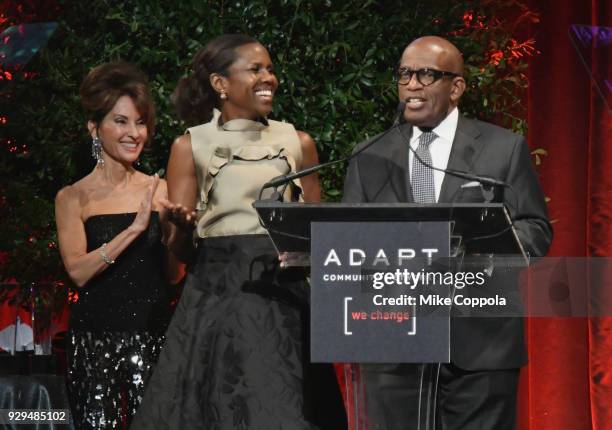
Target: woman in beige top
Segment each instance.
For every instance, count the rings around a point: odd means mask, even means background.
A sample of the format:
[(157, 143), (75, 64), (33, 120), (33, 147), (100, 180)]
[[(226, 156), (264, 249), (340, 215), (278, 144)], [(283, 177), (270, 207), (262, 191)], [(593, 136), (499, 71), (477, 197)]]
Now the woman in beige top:
[[(224, 35), (213, 40), (197, 53), (193, 62), (193, 74), (181, 80), (173, 98), (179, 113), (188, 122), (199, 124), (177, 139), (172, 146), (167, 175), (169, 200), (165, 203), (175, 224), (168, 242), (169, 248), (189, 265), (184, 291), (169, 329), (158, 367), (149, 385), (133, 428), (138, 429), (237, 429), (304, 429), (316, 427), (335, 429), (344, 426), (342, 405), (331, 367), (308, 364), (307, 327), (307, 287), (302, 273), (278, 269), (278, 255), (251, 205), (258, 197), (262, 185), (273, 177), (316, 164), (318, 160), (315, 143), (308, 134), (298, 131), (290, 124), (267, 119), (278, 83), (268, 51), (256, 40), (244, 35)], [(319, 202), (320, 192), (317, 175), (312, 175), (286, 189), (285, 197), (291, 200), (301, 186), (305, 202)]]

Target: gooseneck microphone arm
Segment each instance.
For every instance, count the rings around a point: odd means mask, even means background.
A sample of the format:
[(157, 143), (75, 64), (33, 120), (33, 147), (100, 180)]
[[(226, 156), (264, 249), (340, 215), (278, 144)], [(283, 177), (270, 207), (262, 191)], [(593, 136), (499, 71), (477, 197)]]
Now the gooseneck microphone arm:
[(290, 174), (278, 176), (267, 182), (263, 185), (262, 189), (272, 188), (276, 188), (292, 181), (301, 177), (306, 176), (326, 167), (343, 162), (349, 159), (350, 157), (315, 165), (308, 168)]
[(401, 128), (397, 128), (400, 134), (408, 146), (409, 149), (420, 164), (430, 169), (464, 179), (477, 182), (484, 186), (489, 186), (510, 187), (506, 182), (485, 176), (477, 175), (462, 171), (451, 169), (446, 169), (438, 168), (424, 161), (411, 146), (409, 138), (404, 134)]
[[(261, 189), (260, 194), (260, 199), (264, 189), (271, 188), (276, 188), (285, 185), (294, 180), (308, 175), (332, 165), (344, 162), (349, 161), (356, 156), (377, 142), (393, 130), (399, 127), (406, 104), (405, 100), (400, 102), (397, 107), (392, 127), (380, 134), (362, 147), (347, 157), (344, 157), (338, 160), (331, 161), (324, 163), (315, 165), (305, 169), (292, 173), (276, 177), (264, 184)], [(282, 194), (277, 196), (273, 199), (276, 200), (280, 197), (282, 200)]]

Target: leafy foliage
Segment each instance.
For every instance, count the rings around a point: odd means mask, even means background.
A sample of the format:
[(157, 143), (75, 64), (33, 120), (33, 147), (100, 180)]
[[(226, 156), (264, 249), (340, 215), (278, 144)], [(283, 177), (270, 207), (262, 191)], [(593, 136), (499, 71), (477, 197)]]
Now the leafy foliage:
[[(94, 166), (89, 156), (89, 140), (78, 98), (78, 86), (89, 69), (105, 61), (121, 59), (136, 63), (149, 75), (157, 106), (158, 124), (152, 148), (143, 158), (140, 168), (149, 173), (163, 171), (172, 139), (184, 131), (168, 101), (179, 78), (188, 71), (194, 52), (218, 34), (240, 32), (254, 36), (270, 49), (280, 83), (272, 117), (290, 122), (311, 134), (317, 143), (322, 161), (347, 156), (356, 143), (387, 128), (398, 98), (391, 77), (404, 46), (418, 36), (430, 34), (444, 35), (459, 46), (465, 56), (468, 87), (462, 107), (464, 113), (524, 131), (521, 102), (526, 80), (522, 74), (526, 66), (525, 57), (534, 53), (533, 40), (519, 41), (514, 34), (516, 25), (538, 19), (516, 1), (407, 1), (253, 0), (216, 1), (188, 0), (169, 2), (154, 0), (99, 0), (77, 1), (62, 0), (45, 9), (44, 2), (38, 5), (42, 17), (56, 16), (60, 26), (47, 45), (25, 69), (12, 74), (12, 82), (0, 81), (0, 115), (7, 118), (0, 126), (3, 180), (0, 187), (1, 249), (8, 253), (1, 274), (4, 279), (15, 278), (22, 284), (40, 283), (42, 279), (61, 279), (54, 228), (52, 202), (57, 189), (82, 177)], [(326, 200), (339, 200), (346, 166), (338, 165), (320, 174)], [(37, 13), (18, 11), (0, 21), (0, 27), (35, 19)]]

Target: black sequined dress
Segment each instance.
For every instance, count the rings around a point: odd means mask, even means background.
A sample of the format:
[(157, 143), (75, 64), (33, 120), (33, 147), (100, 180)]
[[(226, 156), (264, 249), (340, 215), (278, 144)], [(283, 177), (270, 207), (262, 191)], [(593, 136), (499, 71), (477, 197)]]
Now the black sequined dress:
[[(69, 343), (68, 348), (68, 388), (73, 418), (77, 429), (104, 428), (128, 428), (144, 393), (144, 386), (157, 360), (171, 314), (171, 309), (167, 286), (162, 275), (163, 250), (157, 212), (153, 212), (148, 229), (142, 234), (117, 258), (115, 263), (78, 290), (79, 298), (71, 310)], [(104, 243), (110, 241), (133, 222), (136, 213), (94, 215), (86, 220), (85, 225), (88, 252), (98, 248)]]

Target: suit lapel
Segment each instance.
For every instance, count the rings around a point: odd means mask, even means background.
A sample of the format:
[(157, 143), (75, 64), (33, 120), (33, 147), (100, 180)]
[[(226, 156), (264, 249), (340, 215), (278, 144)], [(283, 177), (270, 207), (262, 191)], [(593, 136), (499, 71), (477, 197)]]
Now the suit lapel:
[[(389, 181), (394, 193), (397, 198), (397, 202), (413, 202), (413, 198), (408, 176), (408, 146), (411, 133), (412, 127), (406, 124), (401, 124), (402, 133), (398, 129), (390, 132), (390, 138), (387, 149), (384, 153), (386, 171), (389, 172)], [(402, 134), (408, 139), (408, 141), (405, 140)]]
[[(362, 173), (360, 180), (364, 189), (366, 201), (391, 203), (412, 201), (412, 193), (407, 182), (408, 147), (398, 129), (390, 129), (387, 134), (369, 148), (358, 157), (359, 169)], [(411, 131), (410, 126), (403, 125), (402, 133), (408, 137)]]
[[(448, 169), (469, 172), (473, 172), (472, 168), (476, 157), (482, 148), (483, 142), (478, 138), (480, 133), (472, 121), (460, 115), (447, 167)], [(461, 178), (446, 174), (443, 181), (438, 203), (452, 203), (455, 195), (466, 180)]]

